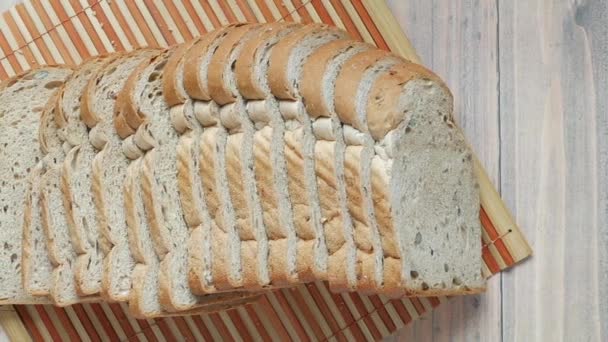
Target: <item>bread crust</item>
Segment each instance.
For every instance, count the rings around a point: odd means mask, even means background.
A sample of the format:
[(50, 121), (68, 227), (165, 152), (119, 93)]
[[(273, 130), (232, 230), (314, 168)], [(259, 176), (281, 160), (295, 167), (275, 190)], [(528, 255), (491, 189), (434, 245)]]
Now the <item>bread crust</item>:
[(434, 73), (420, 65), (406, 61), (404, 61), (393, 66), (376, 79), (369, 93), (366, 110), (368, 129), (373, 138), (377, 141), (381, 140), (389, 131), (396, 129), (406, 116), (398, 107), (400, 98), (400, 94), (403, 88), (408, 82), (418, 79), (430, 80), (439, 83), (449, 94), (449, 89)]
[(290, 81), (288, 75), (288, 65), (292, 49), (303, 39), (309, 35), (322, 31), (337, 30), (324, 24), (313, 24), (304, 26), (288, 35), (278, 42), (271, 52), (268, 71), (268, 81), (272, 94), (278, 98), (293, 100), (297, 99), (297, 94)]
[(211, 101), (208, 88), (200, 77), (200, 73), (201, 67), (210, 45), (218, 38), (225, 35), (231, 31), (231, 30), (245, 24), (233, 24), (219, 28), (208, 33), (204, 36), (195, 44), (190, 48), (184, 57), (184, 87), (191, 98), (203, 101)]
[(107, 67), (111, 65), (120, 59), (126, 59), (138, 54), (148, 51), (152, 52), (156, 51), (160, 53), (163, 50), (154, 48), (142, 48), (126, 53), (117, 53), (106, 61), (89, 81), (86, 86), (81, 100), (81, 120), (90, 128), (92, 128), (98, 124), (101, 119), (99, 115), (94, 108), (96, 86), (100, 78), (103, 77)]
[(246, 36), (250, 32), (258, 29), (261, 25), (247, 24), (232, 29), (224, 38), (212, 56), (208, 69), (208, 90), (211, 97), (219, 106), (235, 102), (236, 96), (228, 83), (227, 85), (224, 78), (225, 76), (226, 64), (229, 60), (231, 54), (236, 44)]
[[(94, 57), (89, 59), (82, 62), (74, 74), (71, 75), (70, 79), (67, 79), (64, 84), (68, 84), (71, 78), (76, 76), (78, 71), (84, 64), (95, 63), (99, 61), (105, 60), (104, 64), (105, 63), (112, 60), (120, 55), (120, 53), (116, 54), (107, 54)], [(67, 117), (63, 110), (63, 106), (58, 105), (54, 111), (55, 117), (55, 121), (58, 127), (62, 128), (66, 126), (68, 118)], [(58, 93), (57, 103), (62, 103), (65, 91), (65, 86), (62, 86)]]
[(136, 205), (138, 191), (138, 187), (140, 187), (139, 174), (141, 167), (142, 159), (136, 159), (127, 167), (127, 172), (123, 186), (126, 218), (128, 231), (128, 239), (130, 250), (136, 262), (144, 264), (149, 262), (149, 258), (142, 243), (144, 237), (142, 236), (140, 219), (137, 206)]
[[(47, 124), (56, 127), (54, 119), (55, 115), (54, 111), (56, 106), (58, 93), (56, 93), (50, 98), (45, 107), (42, 111), (40, 118), (40, 123), (38, 129), (38, 139), (42, 153), (46, 155), (51, 152), (53, 148), (59, 148), (56, 146), (51, 146), (52, 144), (51, 140), (55, 140), (56, 143), (59, 138), (55, 130), (51, 133), (47, 131)], [(48, 135), (52, 133), (52, 136)]]
[(214, 127), (206, 129), (203, 133), (199, 142), (200, 146), (200, 175), (203, 182), (203, 189), (212, 220), (215, 224), (211, 233), (214, 239), (212, 246), (212, 255), (211, 272), (214, 284), (217, 289), (228, 289), (233, 287), (229, 278), (230, 271), (230, 259), (229, 255), (230, 249), (227, 242), (227, 233), (224, 227), (225, 220), (221, 206), (221, 201), (219, 197), (219, 189), (217, 188), (216, 177), (217, 159), (221, 156), (217, 156), (216, 139), (218, 128)]
[(144, 205), (146, 217), (157, 256), (162, 259), (166, 254), (170, 252), (172, 248), (171, 243), (171, 231), (167, 228), (162, 209), (157, 207), (160, 205), (160, 199), (156, 199), (154, 195), (155, 177), (154, 171), (155, 161), (157, 157), (157, 153), (156, 149), (152, 149), (145, 154), (142, 160), (141, 171), (141, 181), (142, 197)]
[(92, 107), (92, 102), (94, 98), (94, 90), (98, 76), (104, 71), (106, 66), (110, 64), (114, 61), (126, 55), (125, 53), (116, 53), (109, 58), (103, 63), (89, 80), (83, 91), (81, 99), (80, 117), (87, 127), (91, 128), (97, 124), (100, 120), (98, 116)]
[(192, 229), (202, 224), (203, 216), (202, 218), (201, 208), (197, 207), (202, 204), (196, 202), (195, 187), (198, 186), (194, 184), (194, 175), (198, 174), (197, 170), (193, 170), (194, 165), (192, 151), (194, 141), (193, 132), (188, 132), (181, 136), (176, 150), (177, 160), (177, 176), (180, 198), (182, 205), (182, 209), (186, 223)]
[(366, 71), (377, 62), (387, 57), (392, 55), (384, 50), (373, 49), (366, 51), (360, 52), (348, 60), (344, 64), (336, 80), (334, 92), (335, 110), (339, 118), (342, 123), (350, 125), (360, 131), (366, 132), (367, 130), (357, 117), (356, 104), (355, 98), (362, 79)]
[(130, 93), (137, 82), (139, 74), (150, 61), (153, 58), (143, 60), (130, 74), (121, 91), (117, 95), (116, 101), (114, 107), (114, 117), (113, 121), (115, 130), (121, 139), (125, 139), (129, 136), (135, 133), (135, 129), (130, 126), (126, 118), (127, 111), (133, 111), (133, 109), (130, 105), (129, 100)]
[(135, 133), (135, 130), (129, 126), (122, 114), (122, 108), (117, 99), (116, 106), (116, 110), (114, 114), (113, 125), (114, 123), (114, 128), (121, 139), (125, 139)]
[(167, 104), (171, 107), (185, 103), (188, 98), (186, 94), (182, 94), (181, 89), (183, 88), (183, 84), (179, 85), (179, 72), (184, 70), (180, 67), (184, 61), (187, 54), (191, 47), (199, 42), (200, 40), (205, 38), (198, 37), (179, 45), (169, 58), (166, 65), (163, 70), (163, 95)]
[[(36, 270), (33, 258), (35, 252), (36, 244), (33, 240), (32, 231), (33, 215), (38, 214), (40, 217), (39, 201), (38, 201), (40, 190), (39, 179), (44, 172), (42, 161), (34, 167), (30, 173), (30, 177), (28, 181), (28, 188), (25, 197), (23, 226), (22, 257), (22, 283), (27, 293), (34, 296), (41, 296), (48, 295), (50, 284), (43, 285), (36, 287), (30, 287), (30, 279), (34, 276), (32, 275)], [(38, 209), (34, 213), (34, 204)]]
[(287, 31), (293, 31), (299, 29), (305, 26), (297, 24), (285, 22), (276, 22), (263, 25), (261, 31), (258, 36), (246, 42), (240, 55), (236, 62), (234, 74), (240, 94), (247, 99), (252, 99), (263, 100), (266, 96), (264, 90), (259, 87), (254, 70), (256, 56), (259, 50), (266, 41), (274, 37)]
[(149, 65), (162, 58), (168, 58), (172, 50), (168, 49), (160, 54), (142, 62), (134, 70), (129, 77), (122, 90), (117, 101), (117, 107), (121, 109), (121, 114), (128, 125), (134, 132), (138, 129), (140, 125), (144, 123), (146, 119), (146, 115), (139, 110), (139, 100), (135, 93), (137, 85), (140, 80), (140, 75)]
[(325, 99), (322, 83), (327, 67), (328, 63), (341, 53), (350, 48), (357, 45), (365, 45), (372, 49), (370, 44), (344, 39), (340, 39), (326, 44), (317, 49), (307, 60), (304, 65), (302, 71), (302, 78), (300, 82), (300, 93), (306, 107), (307, 113), (313, 118), (322, 117), (331, 117), (331, 113), (335, 108), (328, 108)]

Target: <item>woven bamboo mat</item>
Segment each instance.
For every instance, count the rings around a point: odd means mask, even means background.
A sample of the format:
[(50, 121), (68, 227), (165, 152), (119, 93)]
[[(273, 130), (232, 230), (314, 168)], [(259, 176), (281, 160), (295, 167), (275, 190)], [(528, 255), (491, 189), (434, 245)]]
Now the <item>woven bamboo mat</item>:
[[(283, 20), (305, 22), (323, 22), (344, 28), (355, 37), (414, 60), (419, 59), (383, 0), (230, 0), (224, 1), (166, 0), (28, 0), (3, 14), (0, 20), (0, 81), (37, 65), (63, 63), (78, 63), (91, 56), (114, 51), (130, 50), (143, 46), (168, 46), (202, 34), (216, 27), (237, 21), (264, 22)], [(448, 299), (444, 298), (410, 298), (393, 300), (380, 296), (363, 296), (355, 293), (334, 294), (321, 282), (270, 293), (257, 303), (225, 312), (197, 316), (144, 320), (130, 318), (125, 304), (82, 304), (62, 309), (47, 305), (18, 305), (0, 308), (0, 322), (8, 335), (16, 341), (32, 340), (110, 340), (157, 341), (182, 339), (201, 340), (291, 340), (377, 340), (389, 335)], [(475, 165), (480, 184), (482, 207), (484, 273), (489, 276), (515, 264), (531, 254), (531, 250), (477, 159)]]

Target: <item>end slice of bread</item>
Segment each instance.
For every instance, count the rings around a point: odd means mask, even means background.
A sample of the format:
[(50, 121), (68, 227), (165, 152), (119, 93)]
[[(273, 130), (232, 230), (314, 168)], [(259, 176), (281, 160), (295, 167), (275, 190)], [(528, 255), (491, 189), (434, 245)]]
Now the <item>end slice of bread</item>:
[(0, 277), (0, 303), (6, 304), (48, 303), (48, 298), (29, 296), (22, 283), (22, 263), (23, 223), (28, 174), (43, 157), (39, 145), (38, 127), (41, 113), (48, 102), (72, 73), (72, 69), (68, 67), (44, 67), (29, 71), (0, 83), (0, 126), (2, 130), (0, 137), (1, 154), (0, 152), (0, 242), (3, 247), (0, 253), (2, 269)]
[[(485, 288), (485, 281), (481, 274), (481, 227), (479, 219), (479, 200), (478, 187), (473, 172), (472, 155), (452, 118), (452, 96), (447, 88), (436, 75), (420, 66), (404, 61), (388, 69), (371, 85), (365, 112), (370, 133), (373, 138), (383, 137), (377, 145), (382, 153), (375, 155), (371, 164), (371, 180), (375, 213), (380, 227), (384, 246), (386, 240), (396, 240), (401, 257), (401, 285), (408, 294), (423, 295), (444, 295), (480, 292)], [(383, 124), (379, 118), (380, 114), (387, 122)]]

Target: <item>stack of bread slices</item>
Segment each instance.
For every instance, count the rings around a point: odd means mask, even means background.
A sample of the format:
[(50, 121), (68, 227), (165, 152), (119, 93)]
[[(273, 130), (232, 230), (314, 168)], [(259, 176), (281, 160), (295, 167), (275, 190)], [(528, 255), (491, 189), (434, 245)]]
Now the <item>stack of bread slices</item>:
[(127, 302), (133, 316), (144, 318), (215, 311), (253, 301), (265, 291), (316, 281), (327, 281), (332, 291), (355, 291), (394, 297), (467, 294), (483, 291), (478, 189), (472, 170), (471, 152), (453, 121), (451, 94), (443, 82), (428, 69), (351, 38), (346, 32), (326, 25), (274, 24), (233, 24), (168, 49), (145, 49), (96, 57), (76, 66), (42, 66), (0, 84), (0, 236), (1, 242), (0, 303), (52, 303), (60, 306), (97, 301)]

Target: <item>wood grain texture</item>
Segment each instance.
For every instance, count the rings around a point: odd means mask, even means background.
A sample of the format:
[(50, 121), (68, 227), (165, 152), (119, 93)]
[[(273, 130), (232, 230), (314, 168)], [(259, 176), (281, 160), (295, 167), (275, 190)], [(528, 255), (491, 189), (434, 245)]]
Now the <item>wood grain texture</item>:
[(455, 299), (394, 335), (391, 340), (474, 341), (608, 341), (608, 29), (606, 23), (607, 1), (517, 0), (442, 1), (390, 0), (389, 5), (424, 62), (446, 80), (454, 93), (457, 118), (493, 182), (498, 185), (503, 197), (535, 251), (533, 257), (515, 269), (492, 278), (487, 293), (481, 296)]

